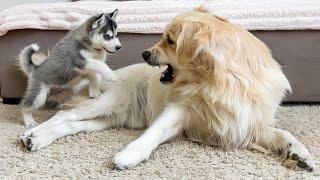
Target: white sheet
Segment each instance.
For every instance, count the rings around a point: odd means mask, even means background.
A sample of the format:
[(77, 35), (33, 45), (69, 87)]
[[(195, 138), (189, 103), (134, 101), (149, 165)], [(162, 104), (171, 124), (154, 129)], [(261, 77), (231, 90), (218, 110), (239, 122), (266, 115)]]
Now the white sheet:
[(210, 1), (202, 0), (190, 1), (181, 0), (177, 1), (135, 1), (117, 2), (111, 1), (85, 1), (65, 3), (50, 3), (21, 5), (10, 8), (0, 13), (0, 36), (6, 34), (8, 31), (16, 29), (34, 29), (57, 30), (69, 30), (76, 27), (90, 16), (98, 13), (107, 12), (111, 12), (118, 7), (119, 15), (117, 19), (120, 32), (141, 33), (162, 33), (167, 25), (177, 14), (191, 10), (196, 7), (203, 5), (211, 12), (226, 17), (232, 22), (239, 24), (250, 30), (298, 30), (311, 29), (320, 30), (320, 0), (225, 0), (214, 0)]

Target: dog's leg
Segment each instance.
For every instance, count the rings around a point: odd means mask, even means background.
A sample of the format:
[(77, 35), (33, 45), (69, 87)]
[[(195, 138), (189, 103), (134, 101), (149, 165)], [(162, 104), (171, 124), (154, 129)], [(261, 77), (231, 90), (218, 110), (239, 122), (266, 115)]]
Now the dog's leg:
[(261, 138), (258, 140), (258, 144), (265, 148), (279, 153), (280, 151), (284, 157), (284, 165), (289, 168), (292, 168), (297, 166), (301, 168), (306, 169), (310, 171), (314, 171), (315, 165), (312, 159), (310, 154), (304, 145), (295, 138), (292, 134), (287, 131), (280, 129), (269, 127), (267, 127), (264, 132), (264, 134), (261, 134)]
[(89, 84), (89, 94), (90, 98), (96, 98), (100, 96), (101, 94), (100, 90), (101, 80), (101, 75), (97, 73), (90, 73), (88, 74)]
[(40, 129), (37, 131), (33, 132), (31, 136), (27, 137), (26, 144), (26, 148), (31, 151), (39, 150), (39, 149), (49, 145), (55, 141), (56, 140), (68, 135), (75, 134), (82, 131), (88, 132), (99, 131), (108, 128), (115, 124), (113, 122), (105, 119), (96, 119), (94, 120), (77, 121), (71, 122), (72, 121), (66, 122), (61, 122), (50, 127), (46, 129)]
[(125, 149), (118, 153), (116, 155), (114, 159), (114, 163), (117, 168), (122, 170), (127, 168), (131, 168), (148, 159), (152, 151), (160, 144), (177, 135), (181, 132), (183, 125), (182, 121), (185, 113), (186, 112), (183, 107), (182, 107), (172, 105), (167, 107), (164, 111), (146, 131), (137, 139), (129, 144)]
[(90, 72), (88, 73), (100, 73), (102, 75), (103, 79), (112, 81), (116, 81), (117, 79), (116, 75), (115, 74), (112, 69), (110, 69), (108, 65), (103, 62), (99, 60), (89, 58), (88, 57), (87, 62), (84, 68), (86, 70)]
[(93, 119), (99, 116), (111, 114), (117, 107), (116, 102), (116, 97), (114, 93), (110, 92), (102, 94), (99, 98), (98, 98), (94, 100), (90, 100), (86, 101), (76, 108), (65, 111), (60, 111), (47, 121), (46, 121), (39, 125), (27, 131), (21, 136), (20, 137), (23, 143), (26, 145), (27, 137), (32, 135), (32, 133), (37, 131), (40, 129), (46, 129), (54, 125), (64, 121), (78, 121), (88, 119)]
[(34, 120), (32, 114), (32, 112), (34, 109), (38, 109), (45, 104), (47, 97), (48, 94), (50, 90), (50, 88), (44, 84), (43, 84), (36, 82), (30, 82), (26, 94), (26, 96), (22, 103), (22, 114), (25, 125), (30, 126), (36, 126), (37, 124)]

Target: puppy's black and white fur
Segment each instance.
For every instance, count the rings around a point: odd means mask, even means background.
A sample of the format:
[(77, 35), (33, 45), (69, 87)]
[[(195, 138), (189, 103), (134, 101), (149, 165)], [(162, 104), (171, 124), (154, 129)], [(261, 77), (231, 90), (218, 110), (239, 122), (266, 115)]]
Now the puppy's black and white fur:
[(33, 44), (28, 46), (23, 49), (19, 56), (21, 69), (28, 75), (29, 82), (26, 94), (22, 104), (22, 112), (25, 125), (37, 125), (32, 116), (32, 110), (37, 109), (44, 105), (48, 99), (48, 94), (53, 94), (63, 89), (67, 89), (74, 93), (76, 85), (85, 77), (89, 79), (89, 97), (94, 98), (100, 96), (100, 88), (101, 78), (113, 81), (117, 79), (112, 70), (107, 66), (105, 62), (107, 54), (113, 54), (122, 47), (117, 36), (117, 24), (115, 21), (118, 11), (118, 9), (111, 13), (105, 13), (94, 16), (90, 18), (76, 29), (70, 32), (60, 41), (54, 47), (47, 58), (44, 57), (42, 62), (35, 62), (35, 54), (40, 53), (38, 44)]

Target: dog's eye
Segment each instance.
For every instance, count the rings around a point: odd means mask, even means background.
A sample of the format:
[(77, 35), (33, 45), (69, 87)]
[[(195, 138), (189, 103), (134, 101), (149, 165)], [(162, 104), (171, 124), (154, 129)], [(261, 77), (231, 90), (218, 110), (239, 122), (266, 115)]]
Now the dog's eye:
[(174, 42), (168, 35), (168, 39), (167, 40), (169, 44), (174, 44)]
[(107, 40), (110, 40), (110, 36), (108, 34), (104, 34), (104, 38)]

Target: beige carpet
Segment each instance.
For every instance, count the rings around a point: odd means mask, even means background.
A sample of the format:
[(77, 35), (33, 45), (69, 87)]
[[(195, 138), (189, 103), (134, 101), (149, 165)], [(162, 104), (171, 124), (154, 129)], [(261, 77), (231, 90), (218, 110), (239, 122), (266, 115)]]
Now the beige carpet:
[[(19, 112), (16, 106), (0, 105), (0, 179), (33, 179), (48, 178), (79, 179), (113, 177), (124, 179), (140, 178), (145, 179), (157, 179), (161, 178), (170, 179), (205, 179), (256, 178), (274, 178), (285, 179), (289, 178), (296, 179), (320, 179), (320, 106), (300, 106), (286, 107), (282, 108), (278, 114), (279, 122), (277, 126), (291, 131), (295, 135), (307, 146), (314, 158), (317, 168), (315, 172), (311, 173), (304, 171), (295, 171), (284, 168), (279, 157), (266, 155), (261, 153), (252, 152), (245, 150), (236, 150), (232, 152), (225, 152), (218, 148), (210, 147), (182, 140), (177, 140), (172, 143), (162, 144), (151, 157), (149, 161), (131, 170), (120, 171), (112, 169), (112, 159), (116, 152), (120, 151), (128, 143), (138, 137), (141, 131), (127, 130), (109, 130), (93, 133), (82, 133), (64, 138), (58, 141), (44, 149), (37, 152), (29, 152), (23, 149), (19, 144), (18, 137), (26, 128), (21, 124), (21, 120)], [(54, 112), (42, 111), (35, 116), (38, 121), (40, 119), (45, 120)]]

